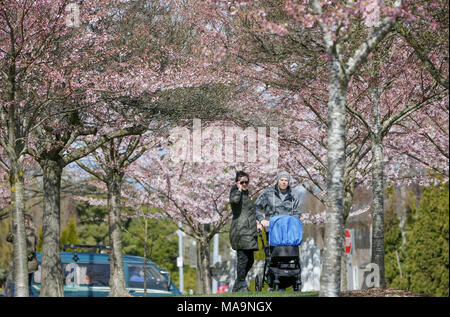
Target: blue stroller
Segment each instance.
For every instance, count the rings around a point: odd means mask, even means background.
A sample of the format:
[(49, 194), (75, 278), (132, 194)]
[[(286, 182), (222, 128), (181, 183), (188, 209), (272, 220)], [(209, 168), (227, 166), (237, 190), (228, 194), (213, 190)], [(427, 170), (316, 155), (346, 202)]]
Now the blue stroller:
[(301, 270), (299, 252), (299, 247), (302, 241), (302, 223), (298, 218), (287, 215), (279, 215), (271, 218), (269, 228), (268, 241), (269, 246), (265, 246), (261, 232), (258, 233), (262, 241), (265, 258), (264, 269), (262, 277), (258, 275), (255, 280), (255, 287), (256, 291), (262, 291), (265, 281), (273, 291), (277, 291), (292, 286), (294, 291), (301, 291)]

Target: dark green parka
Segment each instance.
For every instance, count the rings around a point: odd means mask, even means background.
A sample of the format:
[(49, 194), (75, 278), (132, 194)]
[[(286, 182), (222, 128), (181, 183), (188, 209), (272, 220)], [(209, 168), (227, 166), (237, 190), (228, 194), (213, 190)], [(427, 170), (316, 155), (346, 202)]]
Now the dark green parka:
[(253, 202), (248, 195), (248, 191), (239, 191), (236, 185), (231, 188), (230, 195), (230, 200), (233, 216), (230, 231), (230, 237), (231, 247), (235, 250), (258, 250), (257, 235), (256, 212)]

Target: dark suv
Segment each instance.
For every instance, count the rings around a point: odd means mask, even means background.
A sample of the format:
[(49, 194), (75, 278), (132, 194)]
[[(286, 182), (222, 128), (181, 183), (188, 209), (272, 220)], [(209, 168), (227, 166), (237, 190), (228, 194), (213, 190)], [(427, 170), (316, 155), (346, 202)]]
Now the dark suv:
[[(71, 245), (66, 247), (76, 250), (72, 252), (61, 252), (61, 258), (64, 277), (64, 293), (66, 297), (103, 297), (108, 296), (110, 289), (109, 285), (110, 269), (109, 254), (105, 253), (82, 252), (78, 253), (76, 248), (85, 248), (93, 246), (79, 245)], [(127, 289), (132, 296), (167, 296), (180, 295), (181, 293), (171, 280), (168, 272), (164, 271), (148, 258), (145, 262), (145, 272), (144, 269), (144, 258), (135, 256), (123, 255), (124, 271)], [(39, 263), (39, 269), (33, 275), (30, 292), (30, 296), (39, 296), (41, 285), (41, 252), (36, 253)], [(10, 270), (6, 283), (4, 293), (5, 296), (14, 296), (14, 287), (12, 270)]]

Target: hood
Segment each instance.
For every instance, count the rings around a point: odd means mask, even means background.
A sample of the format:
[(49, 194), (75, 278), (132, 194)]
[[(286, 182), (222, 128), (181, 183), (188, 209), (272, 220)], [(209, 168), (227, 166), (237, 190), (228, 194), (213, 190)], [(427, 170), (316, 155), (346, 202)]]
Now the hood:
[(291, 178), (291, 177), (289, 173), (285, 171), (284, 171), (282, 172), (281, 172), (277, 175), (276, 180), (276, 184), (278, 184), (279, 179), (283, 177), (287, 178), (290, 186)]

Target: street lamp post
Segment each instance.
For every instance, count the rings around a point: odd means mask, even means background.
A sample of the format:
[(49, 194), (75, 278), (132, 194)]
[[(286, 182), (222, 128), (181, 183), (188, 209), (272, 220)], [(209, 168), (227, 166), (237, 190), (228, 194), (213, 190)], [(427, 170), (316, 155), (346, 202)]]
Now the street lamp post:
[(178, 250), (179, 256), (177, 259), (177, 265), (179, 269), (179, 284), (180, 292), (184, 294), (184, 285), (183, 264), (183, 237), (185, 234), (181, 229), (182, 224), (180, 223), (182, 222), (178, 222), (178, 225), (179, 229), (175, 232), (178, 236)]

